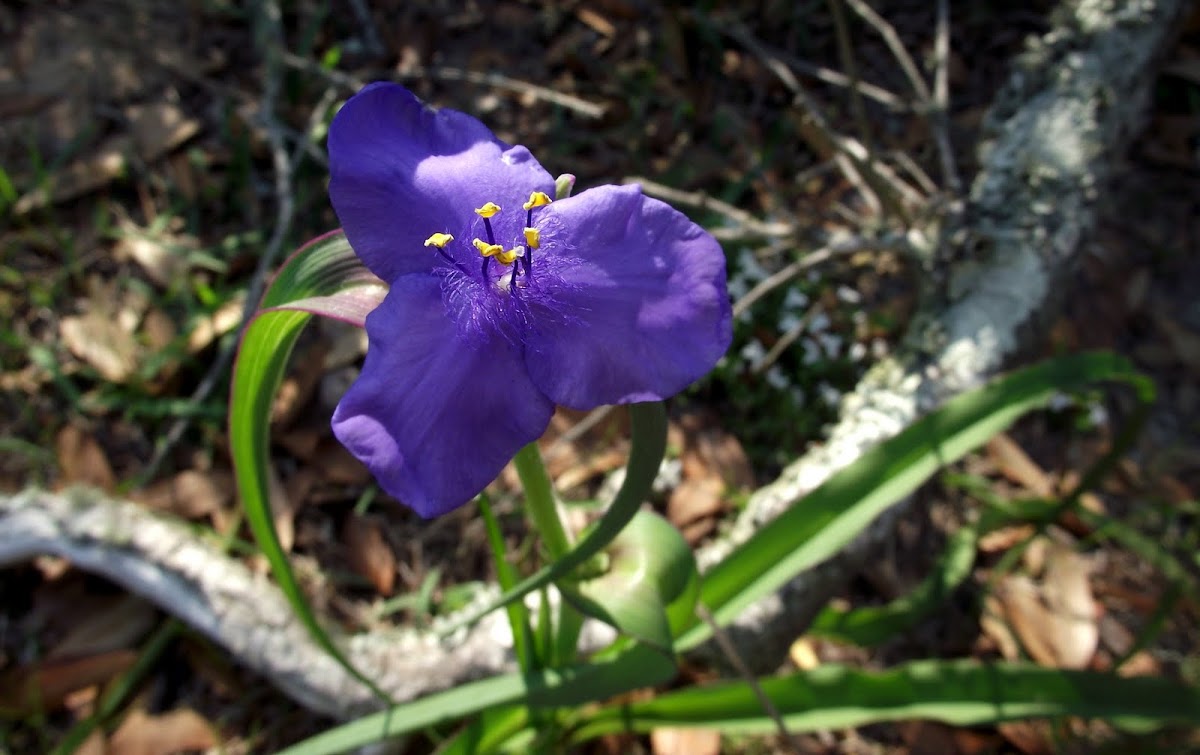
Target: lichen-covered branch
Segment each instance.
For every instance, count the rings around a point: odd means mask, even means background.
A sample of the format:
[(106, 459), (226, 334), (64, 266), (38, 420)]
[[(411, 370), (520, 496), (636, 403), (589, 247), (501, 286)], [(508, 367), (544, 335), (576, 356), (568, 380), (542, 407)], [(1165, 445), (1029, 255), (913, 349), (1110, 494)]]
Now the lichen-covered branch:
[[(1055, 12), (1052, 32), (1031, 41), (995, 100), (984, 123), (979, 173), (971, 188), (964, 215), (963, 239), (945, 237), (935, 257), (936, 290), (918, 313), (897, 353), (874, 366), (843, 400), (839, 419), (825, 442), (789, 466), (775, 482), (755, 492), (729, 538), (700, 554), (701, 564), (710, 564), (833, 474), (950, 397), (980, 384), (1031, 343), (1058, 287), (1074, 267), (1082, 241), (1094, 227), (1097, 203), (1117, 158), (1143, 118), (1157, 59), (1186, 7), (1184, 0), (1069, 0)], [(833, 561), (801, 575), (777, 594), (753, 607), (730, 630), (753, 655), (746, 660), (761, 669), (779, 664), (788, 644), (864, 558), (887, 538), (904, 503), (884, 515), (867, 533)]]

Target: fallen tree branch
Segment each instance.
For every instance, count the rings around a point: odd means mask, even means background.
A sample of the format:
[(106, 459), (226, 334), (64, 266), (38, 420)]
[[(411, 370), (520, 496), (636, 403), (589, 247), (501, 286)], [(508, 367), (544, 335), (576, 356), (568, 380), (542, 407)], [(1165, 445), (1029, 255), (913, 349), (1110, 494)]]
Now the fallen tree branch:
[[(826, 442), (788, 467), (778, 480), (755, 493), (730, 536), (699, 553), (700, 563), (708, 566), (830, 476), (950, 396), (977, 385), (1022, 350), (1060, 279), (1069, 271), (1082, 240), (1093, 229), (1095, 205), (1117, 155), (1140, 119), (1155, 59), (1186, 4), (1183, 0), (1160, 0), (1121, 4), (1083, 0), (1066, 4), (1056, 15), (1053, 31), (1032, 43), (996, 100), (986, 123), (980, 173), (974, 183), (965, 212), (967, 241), (940, 246), (936, 256), (948, 270), (920, 312), (896, 355), (875, 366), (843, 401), (841, 417)], [(263, 674), (289, 696), (313, 711), (344, 718), (379, 706), (379, 701), (313, 644), (276, 586), (185, 526), (92, 491), (55, 494), (33, 490), (0, 498), (0, 567), (44, 554), (60, 555), (149, 599), (228, 650), (240, 663)], [(471, 628), (439, 641), (437, 627), (363, 634), (343, 639), (348, 658), (398, 700), (406, 700), (477, 677), (512, 669), (511, 637), (501, 611)], [(761, 670), (778, 664), (787, 646), (816, 611), (886, 536), (905, 504), (888, 511), (858, 542), (834, 559), (799, 576), (774, 597), (755, 605), (728, 630), (747, 666)], [(972, 252), (966, 263), (949, 264), (949, 256)], [(719, 660), (721, 652), (710, 647), (700, 653)]]
[[(984, 123), (979, 174), (972, 186), (963, 217), (966, 238), (935, 249), (934, 292), (919, 310), (897, 352), (872, 368), (841, 404), (840, 417), (826, 441), (789, 466), (775, 482), (755, 492), (728, 538), (698, 555), (702, 565), (711, 564), (825, 480), (950, 397), (979, 385), (1031, 344), (1056, 288), (1072, 270), (1082, 242), (1094, 227), (1097, 201), (1111, 174), (1113, 164), (1142, 120), (1156, 61), (1187, 4), (1182, 0), (1115, 4), (1099, 0), (1069, 0), (1055, 12), (1053, 31), (1031, 41), (995, 100)], [(729, 629), (749, 665), (765, 670), (779, 665), (789, 644), (862, 562), (887, 539), (907, 502), (900, 502), (835, 559), (799, 576), (775, 595), (754, 606)], [(721, 656), (709, 647), (704, 654), (717, 660)]]

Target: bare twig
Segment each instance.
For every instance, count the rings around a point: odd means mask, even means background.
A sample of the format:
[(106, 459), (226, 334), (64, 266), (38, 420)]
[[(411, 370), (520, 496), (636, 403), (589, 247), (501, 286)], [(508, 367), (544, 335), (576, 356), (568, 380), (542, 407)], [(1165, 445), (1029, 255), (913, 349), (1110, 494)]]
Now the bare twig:
[(844, 0), (860, 17), (877, 31), (901, 67), (920, 102), (927, 105), (932, 102), (930, 91), (915, 62), (904, 45), (894, 27), (862, 0)]
[(921, 166), (906, 152), (902, 150), (896, 150), (887, 154), (897, 165), (911, 175), (923, 191), (928, 195), (932, 195), (938, 193), (938, 186)]
[(933, 103), (935, 112), (931, 114), (931, 124), (940, 157), (944, 183), (953, 196), (960, 196), (962, 189), (949, 136), (949, 92), (948, 75), (950, 51), (949, 6), (948, 0), (938, 0), (935, 45), (935, 67)]
[(801, 320), (782, 336), (776, 342), (757, 365), (751, 370), (755, 374), (762, 374), (768, 371), (786, 350), (796, 342), (808, 327), (817, 314), (824, 310), (820, 300), (806, 311)]
[(791, 751), (796, 754), (803, 752), (799, 743), (790, 732), (778, 710), (762, 688), (754, 674), (747, 666), (741, 656), (723, 628), (717, 624), (712, 614), (703, 603), (696, 603), (696, 614), (712, 629), (714, 638), (725, 658), (751, 689), (764, 711), (773, 722), (781, 738), (788, 743)]
[(290, 161), (290, 170), (294, 174), (298, 167), (302, 156), (307, 155), (324, 167), (328, 167), (328, 157), (313, 140), (313, 136), (324, 119), (327, 112), (339, 96), (338, 87), (334, 86), (329, 86), (312, 110), (306, 128), (296, 136), (294, 149)]
[(511, 91), (532, 96), (537, 99), (552, 103), (592, 119), (598, 119), (604, 116), (608, 109), (605, 105), (599, 104), (571, 95), (495, 73), (484, 73), (446, 66), (418, 67), (394, 71), (398, 77), (404, 79), (430, 78), (441, 81), (463, 81)]
[[(843, 6), (844, 0), (826, 0), (834, 20), (835, 32), (841, 64), (854, 85), (860, 81), (857, 63), (852, 46)], [(856, 86), (852, 86), (850, 91), (851, 109), (859, 133), (859, 137), (867, 152), (869, 161), (870, 154), (874, 151), (870, 128), (860, 93)]]
[[(592, 119), (602, 118), (607, 111), (607, 106), (496, 73), (484, 73), (446, 66), (415, 66), (392, 70), (387, 74), (403, 80), (420, 79), (431, 79), (441, 81), (463, 81), (532, 96), (536, 99), (552, 103)], [(351, 74), (326, 68), (315, 62), (286, 51), (282, 56), (282, 61), (289, 67), (319, 76), (352, 92), (362, 88), (367, 82)]]
[(871, 250), (901, 250), (907, 247), (902, 239), (891, 240), (885, 239), (865, 239), (858, 238), (823, 247), (804, 256), (781, 269), (757, 284), (733, 304), (733, 313), (735, 317), (746, 311), (752, 305), (771, 291), (786, 283), (804, 271), (838, 256)]
[[(273, 267), (292, 224), (294, 212), (294, 200), (292, 188), (292, 164), (286, 150), (285, 138), (273, 112), (280, 90), (282, 75), (281, 57), (285, 48), (280, 9), (277, 0), (264, 0), (259, 5), (258, 32), (259, 42), (264, 52), (264, 89), (257, 123), (264, 131), (271, 150), (275, 180), (276, 217), (272, 233), (265, 245), (247, 292), (241, 325), (237, 337), (223, 346), (189, 399), (193, 405), (204, 402), (229, 368), (242, 333), (253, 315), (261, 298), (269, 272)], [(192, 415), (187, 415), (176, 420), (156, 446), (154, 454), (139, 476), (138, 483), (144, 484), (154, 477), (164, 460), (192, 423)]]
[[(885, 88), (865, 81), (855, 81), (844, 73), (799, 59), (788, 52), (759, 42), (761, 49), (772, 57), (783, 62), (790, 68), (803, 75), (812, 77), (832, 86), (855, 89), (864, 96), (876, 101), (892, 110), (901, 111), (912, 110), (911, 104)], [(692, 11), (691, 17), (720, 33), (724, 34), (740, 42), (731, 31), (729, 25), (723, 22), (714, 23), (701, 11)]]
[(935, 46), (935, 63), (934, 90), (931, 94), (928, 84), (893, 26), (877, 13), (863, 0), (844, 0), (865, 21), (877, 31), (899, 64), (921, 104), (921, 110), (928, 121), (938, 150), (945, 185), (955, 197), (960, 194), (962, 186), (958, 176), (948, 130), (949, 7), (947, 0), (939, 0)]
[(913, 109), (911, 104), (890, 91), (872, 83), (860, 80), (855, 80), (841, 72), (801, 60), (784, 51), (773, 48), (768, 48), (774, 56), (799, 73), (810, 76), (830, 85), (851, 89), (895, 111), (905, 111)]
[(361, 29), (364, 46), (369, 55), (382, 56), (387, 51), (379, 36), (373, 17), (365, 0), (350, 0), (350, 6), (355, 16), (357, 28)]
[(894, 201), (903, 207), (905, 201), (910, 205), (919, 207), (926, 204), (927, 198), (897, 174), (892, 167), (881, 161), (870, 156), (863, 144), (847, 137), (843, 137), (841, 144), (844, 153), (859, 166), (870, 166), (875, 181), (887, 187), (890, 196), (894, 197)]
[(577, 440), (605, 419), (616, 407), (615, 405), (604, 405), (592, 410), (582, 419), (563, 433), (551, 443), (544, 453), (544, 457), (547, 461), (554, 458), (565, 450), (567, 445)]
[[(907, 225), (911, 220), (910, 213), (893, 187), (879, 175), (876, 164), (866, 160), (867, 150), (863, 145), (835, 130), (820, 106), (807, 92), (786, 64), (777, 58), (740, 24), (732, 21), (722, 26), (724, 32), (760, 58), (764, 65), (775, 74), (793, 95), (793, 105), (803, 113), (804, 120), (798, 125), (800, 132), (822, 159), (833, 159), (837, 161), (847, 179), (852, 182), (868, 202), (878, 204)], [(853, 153), (848, 153), (847, 146), (857, 146)], [(839, 160), (839, 155), (845, 155), (847, 159)], [(853, 162), (853, 171), (846, 168)]]
[[(864, 176), (864, 171), (859, 170), (859, 162), (843, 152), (835, 152), (832, 157), (833, 162), (838, 168), (841, 173), (857, 190), (864, 203), (870, 211), (871, 216), (877, 217), (883, 213), (884, 204), (875, 188)], [(852, 228), (862, 228), (868, 224), (868, 220), (859, 213), (853, 213), (856, 221)]]
[(353, 75), (338, 70), (327, 68), (314, 61), (285, 50), (281, 52), (280, 59), (283, 64), (293, 69), (318, 76), (350, 92), (354, 92), (365, 86), (368, 82)]
[[(622, 179), (622, 184), (640, 184), (644, 192), (673, 203), (715, 212), (727, 218), (741, 228), (742, 232), (739, 236), (758, 236), (772, 238), (780, 238), (789, 237), (795, 234), (795, 227), (789, 223), (765, 221), (760, 220), (751, 214), (732, 205), (702, 192), (689, 192), (669, 187), (642, 176), (628, 176)], [(723, 238), (721, 233), (724, 229), (717, 228), (709, 230), (716, 238)]]

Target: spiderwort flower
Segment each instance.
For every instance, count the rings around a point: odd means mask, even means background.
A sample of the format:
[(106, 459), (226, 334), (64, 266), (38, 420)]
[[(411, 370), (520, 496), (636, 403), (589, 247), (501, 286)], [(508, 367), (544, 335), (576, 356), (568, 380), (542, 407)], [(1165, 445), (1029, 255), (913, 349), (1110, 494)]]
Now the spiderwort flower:
[(369, 467), (383, 488), (426, 518), (442, 514), (470, 500), (492, 480), (521, 447), (543, 434), (556, 404), (584, 410), (601, 405), (658, 400), (676, 393), (712, 368), (731, 342), (731, 322), (722, 249), (710, 235), (665, 203), (643, 196), (638, 186), (604, 186), (554, 201), (555, 182), (525, 147), (506, 145), (474, 117), (451, 110), (433, 111), (400, 85), (376, 82), (350, 99), (334, 119), (329, 131), (330, 198), (352, 248), (370, 270), (390, 285), (389, 294), (365, 321), (370, 345), (361, 374), (339, 403), (331, 424), (338, 439)]

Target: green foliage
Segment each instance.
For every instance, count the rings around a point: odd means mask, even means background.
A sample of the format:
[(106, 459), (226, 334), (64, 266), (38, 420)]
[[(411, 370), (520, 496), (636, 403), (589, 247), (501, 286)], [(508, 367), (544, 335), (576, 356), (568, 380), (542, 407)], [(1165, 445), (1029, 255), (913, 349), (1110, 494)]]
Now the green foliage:
[(368, 311), (382, 299), (383, 287), (360, 265), (341, 232), (320, 237), (301, 249), (284, 266), (264, 295), (261, 311), (245, 330), (235, 364), (229, 414), (229, 436), (238, 490), (250, 526), (261, 549), (290, 604), (322, 648), (350, 672), (386, 699), (386, 695), (367, 677), (350, 665), (308, 606), (275, 531), (270, 502), (268, 440), (271, 404), (282, 380), (288, 358), (303, 327), (314, 313), (361, 323)]
[[(1107, 381), (1129, 384), (1144, 408), (1153, 400), (1153, 387), (1123, 360), (1105, 353), (1064, 357), (1007, 375), (949, 402), (827, 480), (719, 562), (699, 581), (690, 550), (676, 531), (657, 515), (639, 511), (665, 453), (665, 414), (659, 404), (633, 406), (634, 443), (625, 482), (609, 511), (573, 546), (562, 532), (545, 542), (553, 561), (523, 580), (506, 559), (504, 539), (485, 499), (481, 508), (504, 594), (487, 609), (506, 608), (522, 671), (460, 686), (335, 728), (286, 751), (301, 754), (337, 752), (400, 735), (470, 721), (443, 745), (445, 753), (492, 752), (511, 747), (552, 751), (614, 731), (646, 731), (661, 726), (707, 726), (729, 733), (771, 733), (778, 723), (763, 710), (758, 690), (766, 694), (792, 732), (921, 717), (967, 726), (1028, 717), (1095, 716), (1134, 729), (1200, 721), (1200, 691), (1170, 680), (953, 660), (916, 661), (880, 673), (833, 666), (785, 676), (684, 688), (633, 702), (603, 703), (621, 692), (662, 684), (676, 673), (674, 654), (710, 638), (714, 625), (699, 622), (692, 609), (699, 598), (719, 627), (800, 573), (832, 556), (857, 536), (885, 509), (1028, 412), (1044, 406), (1063, 392), (1081, 394)], [(331, 234), (302, 249), (285, 265), (264, 297), (262, 311), (246, 331), (234, 376), (229, 432), (248, 521), (293, 607), (325, 650), (350, 668), (306, 604), (272, 528), (267, 487), (267, 425), (272, 400), (297, 335), (313, 313), (360, 323), (384, 290), (359, 264), (341, 234)], [(816, 618), (814, 632), (862, 645), (875, 645), (906, 631), (936, 610), (971, 573), (978, 536), (996, 526), (1032, 519), (1047, 524), (1078, 503), (1080, 490), (1098, 481), (1138, 432), (1135, 420), (1075, 492), (1060, 502), (1005, 502), (985, 498), (991, 513), (953, 535), (932, 573), (915, 590), (888, 605), (845, 612), (828, 609)], [(580, 617), (564, 609), (554, 621), (543, 599), (536, 621), (520, 599), (555, 583), (574, 608), (614, 625), (622, 635), (612, 646), (581, 662), (573, 657)], [(1188, 564), (1127, 526), (1096, 520), (1097, 536), (1119, 542), (1162, 570), (1181, 594), (1195, 589)], [(521, 478), (544, 516), (555, 516), (555, 498), (535, 447), (521, 453)], [(414, 599), (428, 604), (432, 587), (422, 590)]]
[[(1067, 716), (1103, 718), (1135, 731), (1171, 724), (1200, 725), (1200, 690), (1167, 679), (1144, 677), (1125, 678), (1106, 673), (1060, 670), (1008, 663), (983, 664), (975, 661), (921, 660), (876, 673), (832, 664), (807, 672), (759, 680), (760, 689), (771, 699), (789, 730), (795, 732), (844, 728), (895, 720), (928, 719), (966, 727), (1016, 719)], [(745, 682), (727, 682), (669, 692), (648, 700), (608, 706), (595, 713), (573, 733), (573, 741), (584, 741), (606, 733), (625, 731), (645, 732), (660, 727), (699, 726), (734, 733), (773, 733), (776, 723), (764, 712), (755, 691)]]
[[(870, 522), (890, 505), (913, 491), (944, 465), (957, 460), (1031, 410), (1043, 406), (1061, 391), (1101, 381), (1123, 381), (1135, 386), (1143, 405), (1153, 400), (1153, 387), (1124, 360), (1108, 354), (1085, 354), (1058, 359), (1013, 373), (984, 387), (959, 396), (839, 472), (763, 528), (705, 575), (700, 598), (720, 623), (727, 623), (757, 600), (775, 591), (794, 575), (829, 558), (855, 538)], [(691, 647), (710, 636), (710, 628), (699, 625), (681, 639), (680, 648)]]

